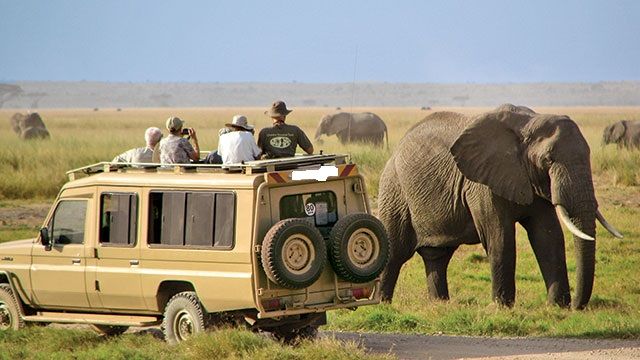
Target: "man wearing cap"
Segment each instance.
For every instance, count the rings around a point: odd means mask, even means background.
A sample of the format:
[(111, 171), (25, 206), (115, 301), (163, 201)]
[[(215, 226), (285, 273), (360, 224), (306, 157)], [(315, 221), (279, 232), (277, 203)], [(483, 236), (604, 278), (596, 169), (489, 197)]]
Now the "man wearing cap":
[(182, 138), (182, 131), (184, 123), (179, 117), (170, 117), (166, 123), (166, 127), (170, 133), (167, 137), (161, 140), (159, 145), (160, 153), (160, 162), (164, 164), (172, 164), (189, 163), (189, 160), (198, 161), (199, 159), (199, 146), (195, 130), (192, 128), (188, 128), (188, 135), (191, 140), (193, 140), (193, 147), (188, 139)]
[(145, 132), (144, 138), (145, 136), (146, 147), (133, 148), (116, 156), (111, 162), (139, 163), (149, 163), (153, 162), (154, 150), (163, 135), (160, 129), (156, 127), (149, 127)]
[(248, 124), (247, 119), (244, 115), (235, 115), (231, 123), (224, 124), (232, 131), (222, 134), (219, 139), (218, 154), (221, 156), (223, 164), (229, 164), (240, 163), (244, 161), (251, 161), (259, 158), (261, 151), (256, 144), (252, 134), (253, 126)]
[(313, 154), (313, 146), (309, 139), (306, 135), (299, 127), (285, 123), (286, 116), (293, 110), (286, 109), (286, 104), (282, 101), (275, 101), (269, 110), (265, 111), (265, 114), (270, 116), (273, 121), (273, 126), (269, 128), (265, 128), (260, 131), (258, 138), (258, 145), (266, 156), (266, 158), (273, 158), (290, 157), (294, 156), (298, 145), (308, 154)]

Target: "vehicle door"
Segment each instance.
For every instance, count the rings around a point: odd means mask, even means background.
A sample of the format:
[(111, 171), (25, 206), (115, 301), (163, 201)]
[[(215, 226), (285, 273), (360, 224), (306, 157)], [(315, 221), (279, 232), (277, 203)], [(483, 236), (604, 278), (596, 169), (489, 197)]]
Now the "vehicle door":
[(35, 243), (32, 252), (32, 263), (30, 268), (32, 289), (36, 304), (45, 307), (84, 308), (89, 307), (86, 289), (85, 273), (87, 253), (85, 243), (91, 237), (91, 228), (88, 219), (93, 200), (92, 194), (83, 194), (77, 197), (60, 199), (55, 206), (55, 209), (49, 219), (46, 226), (50, 244)]
[(145, 309), (146, 305), (142, 296), (141, 279), (139, 267), (140, 248), (138, 244), (140, 216), (139, 205), (139, 191), (128, 189), (124, 191), (120, 189), (101, 188), (98, 196), (97, 219), (96, 223), (98, 239), (94, 253), (95, 266), (89, 268), (87, 272), (89, 292), (92, 307), (100, 308), (128, 310)]

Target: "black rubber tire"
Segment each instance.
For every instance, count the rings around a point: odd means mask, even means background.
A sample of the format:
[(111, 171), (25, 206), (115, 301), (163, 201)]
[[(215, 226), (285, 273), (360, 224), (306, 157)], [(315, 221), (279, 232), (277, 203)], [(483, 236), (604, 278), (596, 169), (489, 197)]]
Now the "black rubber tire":
[(320, 231), (304, 219), (294, 218), (278, 221), (267, 233), (262, 244), (261, 257), (262, 266), (268, 278), (279, 286), (290, 289), (298, 289), (310, 286), (319, 278), (325, 266), (327, 253), (325, 243)]
[(101, 335), (106, 336), (117, 336), (122, 334), (128, 330), (129, 326), (110, 325), (98, 324), (91, 324), (90, 327), (96, 332)]
[(355, 283), (364, 283), (375, 279), (384, 269), (389, 258), (390, 246), (384, 226), (376, 217), (364, 213), (348, 214), (339, 220), (334, 226), (330, 234), (328, 246), (329, 260), (336, 274), (343, 279)]
[(18, 330), (24, 327), (25, 323), (21, 316), (21, 310), (17, 301), (9, 284), (4, 283), (0, 285), (0, 331), (9, 330)]
[(162, 328), (166, 341), (172, 345), (185, 340), (195, 334), (205, 330), (205, 312), (195, 292), (189, 291), (176, 294), (170, 299), (165, 307)]

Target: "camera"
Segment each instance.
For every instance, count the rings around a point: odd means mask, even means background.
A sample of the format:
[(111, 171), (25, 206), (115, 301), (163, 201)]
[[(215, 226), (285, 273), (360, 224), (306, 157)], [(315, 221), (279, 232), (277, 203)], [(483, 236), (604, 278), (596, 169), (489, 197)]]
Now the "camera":
[(189, 128), (183, 128), (181, 131), (181, 135), (189, 135)]

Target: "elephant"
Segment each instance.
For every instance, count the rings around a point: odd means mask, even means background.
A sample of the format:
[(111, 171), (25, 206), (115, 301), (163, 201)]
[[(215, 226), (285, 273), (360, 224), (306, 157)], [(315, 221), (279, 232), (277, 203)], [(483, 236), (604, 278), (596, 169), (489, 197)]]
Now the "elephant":
[(602, 141), (604, 145), (616, 143), (619, 148), (623, 147), (630, 148), (640, 148), (640, 121), (621, 120), (606, 127), (603, 132), (603, 137)]
[(330, 114), (323, 116), (318, 125), (315, 135), (315, 140), (318, 141), (322, 135), (332, 135), (336, 134), (342, 144), (350, 142), (370, 142), (377, 146), (382, 146), (385, 133), (387, 137), (387, 149), (388, 147), (388, 135), (387, 128), (383, 120), (377, 115), (369, 112), (359, 113), (338, 112), (340, 113)]
[(21, 131), (20, 137), (24, 140), (41, 139), (46, 139), (50, 138), (50, 135), (47, 129), (39, 127), (29, 127)]
[(23, 116), (20, 122), (19, 122), (21, 130), (23, 131), (28, 128), (32, 127), (36, 127), (41, 128), (46, 130), (46, 127), (41, 117), (37, 112), (30, 113), (32, 112), (30, 112), (26, 114), (28, 115)]
[[(526, 231), (541, 271), (547, 290), (547, 301), (562, 307), (585, 308), (591, 297), (595, 267), (595, 222), (597, 218), (615, 237), (623, 237), (600, 213), (594, 191), (591, 172), (589, 147), (575, 122), (567, 116), (538, 114), (528, 108), (505, 104), (490, 112), (472, 117), (452, 112), (434, 112), (412, 127), (402, 139), (386, 164), (380, 179), (378, 199), (379, 217), (388, 232), (391, 248), (390, 260), (382, 278), (381, 288), (383, 300), (391, 302), (401, 266), (417, 252), (422, 258), (425, 266), (429, 298), (448, 300), (447, 266), (459, 245), (481, 243), (490, 263), (493, 300), (503, 306), (512, 307), (515, 301), (515, 223), (521, 224)], [(561, 221), (574, 236), (577, 279), (575, 298), (571, 302), (565, 254), (565, 245)]]

